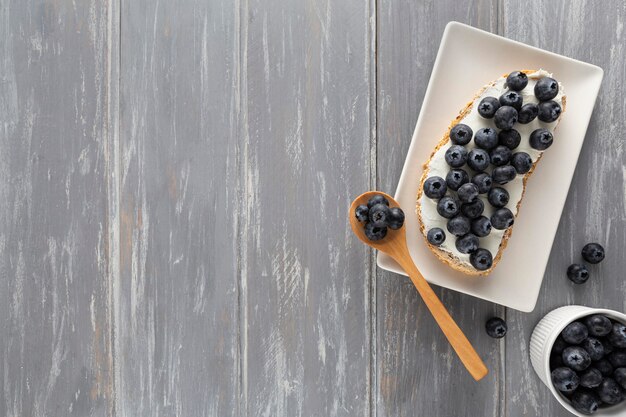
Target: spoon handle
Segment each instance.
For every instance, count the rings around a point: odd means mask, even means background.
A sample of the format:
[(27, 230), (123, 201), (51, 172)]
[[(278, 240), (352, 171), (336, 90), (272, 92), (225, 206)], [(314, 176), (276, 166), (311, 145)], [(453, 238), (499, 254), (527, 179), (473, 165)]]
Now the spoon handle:
[(445, 307), (416, 267), (409, 254), (406, 253), (396, 257), (396, 259), (407, 273), (436, 321), (463, 364), (476, 381), (482, 379), (489, 371), (467, 338), (450, 315)]

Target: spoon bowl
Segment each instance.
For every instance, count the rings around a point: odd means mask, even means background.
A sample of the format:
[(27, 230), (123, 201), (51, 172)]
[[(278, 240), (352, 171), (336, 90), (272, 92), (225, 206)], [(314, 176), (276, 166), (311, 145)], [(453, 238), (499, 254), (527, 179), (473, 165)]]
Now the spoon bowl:
[(365, 244), (385, 253), (393, 258), (407, 273), (436, 321), (464, 365), (473, 378), (478, 381), (487, 374), (488, 370), (462, 331), (454, 321), (445, 307), (433, 291), (413, 262), (406, 241), (406, 231), (404, 225), (396, 230), (388, 229), (386, 236), (379, 241), (370, 241), (365, 234), (364, 225), (355, 217), (355, 210), (360, 205), (366, 205), (369, 199), (375, 195), (382, 195), (388, 200), (390, 207), (401, 207), (390, 195), (376, 191), (369, 191), (356, 198), (350, 206), (349, 216), (351, 228), (357, 237)]

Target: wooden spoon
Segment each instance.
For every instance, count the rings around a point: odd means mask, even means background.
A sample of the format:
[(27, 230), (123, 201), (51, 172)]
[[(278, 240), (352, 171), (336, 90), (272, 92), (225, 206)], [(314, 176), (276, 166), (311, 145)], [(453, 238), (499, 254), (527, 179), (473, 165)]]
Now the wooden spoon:
[(376, 194), (383, 195), (390, 202), (390, 207), (399, 207), (398, 203), (391, 197), (384, 193), (376, 191), (370, 191), (359, 196), (352, 202), (349, 213), (350, 223), (353, 231), (361, 241), (370, 246), (391, 256), (407, 273), (433, 316), (451, 345), (466, 368), (475, 380), (480, 380), (487, 374), (488, 370), (462, 331), (454, 321), (442, 303), (417, 268), (411, 258), (406, 242), (406, 232), (404, 226), (397, 230), (388, 229), (387, 235), (379, 241), (371, 241), (365, 236), (364, 227), (355, 217), (355, 209), (362, 204), (366, 205), (368, 200)]

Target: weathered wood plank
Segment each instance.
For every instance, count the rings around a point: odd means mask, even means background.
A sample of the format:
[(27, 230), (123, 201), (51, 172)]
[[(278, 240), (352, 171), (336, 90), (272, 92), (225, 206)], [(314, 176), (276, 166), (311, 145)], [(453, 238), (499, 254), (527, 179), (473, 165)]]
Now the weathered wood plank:
[(242, 101), (245, 105), (242, 166), (243, 172), (244, 209), (242, 215), (242, 308), (243, 416), (368, 416), (370, 348), (368, 250), (351, 234), (346, 215), (351, 199), (369, 187), (370, 127), (370, 10), (367, 2), (323, 1), (290, 2), (253, 0), (244, 4), (242, 12), (242, 65), (246, 69), (242, 81)]
[(0, 391), (0, 416), (48, 416), (52, 415), (105, 416), (113, 412), (113, 380), (110, 344), (108, 244), (107, 191), (109, 133), (107, 126), (109, 120), (110, 72), (109, 38), (111, 5), (106, 1), (81, 2), (59, 1), (53, 2), (0, 0), (0, 201), (0, 270), (3, 276), (0, 291), (0, 378), (3, 387)]
[[(412, 285), (407, 278), (379, 270), (377, 277), (377, 416), (457, 416), (497, 416), (505, 396), (502, 389), (503, 370), (500, 365), (500, 342), (491, 339), (484, 333), (484, 321), (502, 310), (498, 306), (446, 290), (436, 289), (437, 293), (487, 364), (491, 374), (477, 384), (462, 366)], [(465, 22), (495, 32), (497, 23), (496, 1), (475, 1), (464, 3), (452, 1), (426, 2), (390, 1), (378, 3), (378, 93), (377, 166), (378, 188), (393, 193), (402, 168), (444, 28), (449, 20)], [(407, 208), (408, 215), (412, 214), (412, 208)]]
[(239, 8), (230, 1), (144, 1), (123, 1), (121, 32), (121, 114), (120, 277), (117, 292), (116, 342), (117, 396), (119, 415), (146, 416), (206, 416), (221, 417), (238, 415), (238, 268), (237, 261), (239, 157), (238, 119), (242, 104), (238, 95), (240, 80), (239, 51)]
[[(626, 154), (623, 147), (626, 128), (626, 103), (623, 97), (623, 82), (626, 77), (624, 22), (626, 18), (626, 5), (621, 1), (567, 1), (535, 2), (532, 6), (519, 2), (504, 0), (502, 10), (503, 34), (510, 38), (598, 65), (605, 69), (605, 77), (581, 154), (555, 241), (538, 303), (533, 313), (527, 314), (511, 311), (507, 312), (510, 330), (506, 340), (506, 364), (507, 416), (536, 415), (565, 416), (571, 415), (561, 407), (535, 375), (528, 357), (528, 342), (534, 326), (541, 317), (555, 307), (568, 304), (610, 307), (624, 312), (626, 288), (623, 277), (623, 254), (626, 249), (626, 208), (624, 199)], [(601, 265), (591, 268), (592, 279), (584, 285), (576, 287), (568, 281), (565, 274), (567, 266), (580, 258), (580, 248), (589, 241), (598, 241), (605, 245), (608, 255)]]

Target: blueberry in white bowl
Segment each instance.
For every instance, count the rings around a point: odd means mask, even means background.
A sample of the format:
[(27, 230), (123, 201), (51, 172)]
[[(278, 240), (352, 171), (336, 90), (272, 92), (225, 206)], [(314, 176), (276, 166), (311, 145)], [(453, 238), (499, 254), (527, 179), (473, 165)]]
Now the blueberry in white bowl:
[(607, 336), (614, 334), (614, 328), (619, 333), (620, 328), (626, 320), (626, 315), (615, 311), (576, 306), (568, 306), (555, 309), (540, 321), (531, 337), (531, 362), (543, 382), (548, 385), (561, 404), (577, 415), (623, 415), (626, 411), (625, 401), (626, 375), (626, 351), (618, 346), (620, 342), (616, 340), (610, 341)]

